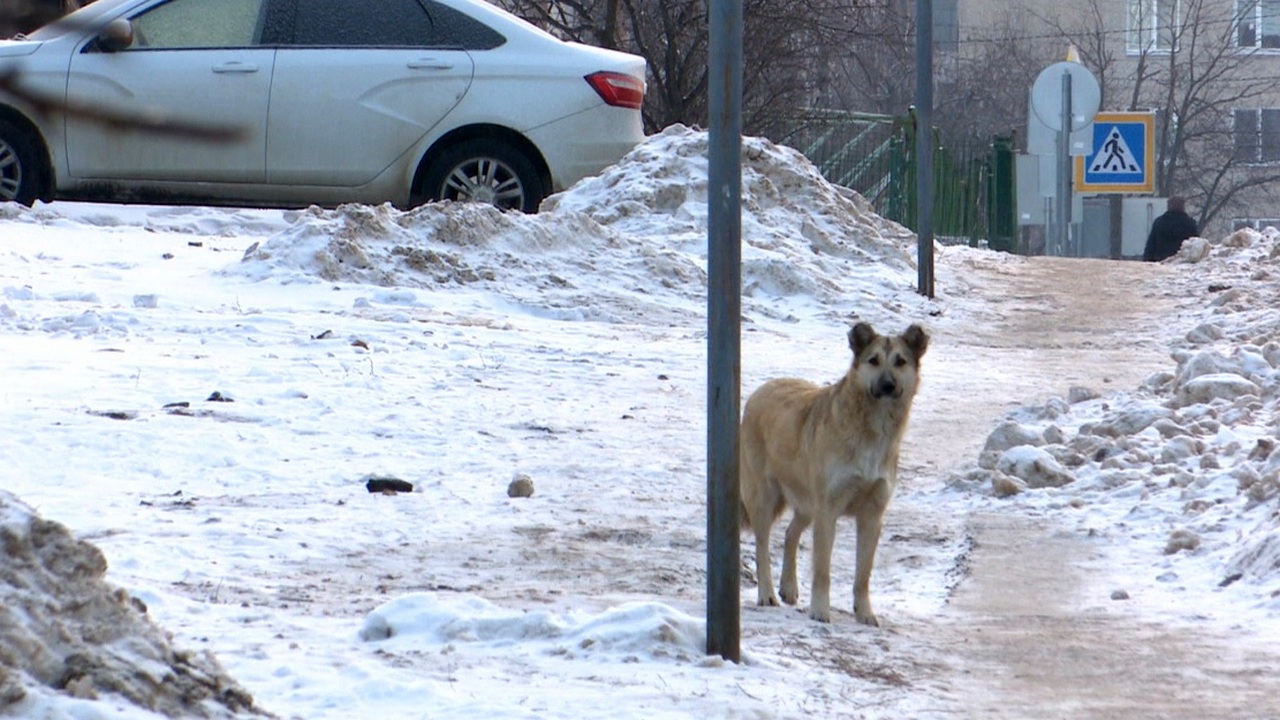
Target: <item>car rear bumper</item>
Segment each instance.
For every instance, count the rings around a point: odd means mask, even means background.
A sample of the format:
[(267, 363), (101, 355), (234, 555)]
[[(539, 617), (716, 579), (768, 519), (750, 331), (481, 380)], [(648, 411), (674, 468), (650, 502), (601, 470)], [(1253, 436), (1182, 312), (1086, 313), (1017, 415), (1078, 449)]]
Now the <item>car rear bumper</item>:
[(563, 191), (584, 177), (592, 176), (621, 159), (624, 155), (645, 139), (640, 111), (611, 107), (602, 105), (565, 117), (529, 131), (525, 133), (542, 151), (552, 178), (552, 192)]

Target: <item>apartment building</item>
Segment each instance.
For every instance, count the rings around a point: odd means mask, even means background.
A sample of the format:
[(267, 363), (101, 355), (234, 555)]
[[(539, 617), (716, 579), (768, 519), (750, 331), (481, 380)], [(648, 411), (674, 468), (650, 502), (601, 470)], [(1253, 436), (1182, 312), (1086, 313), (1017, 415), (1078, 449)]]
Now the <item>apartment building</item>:
[[(1206, 219), (1205, 235), (1223, 234), (1241, 226), (1280, 225), (1280, 0), (934, 0), (935, 31), (942, 69), (950, 64), (981, 63), (999, 43), (1007, 56), (1010, 44), (1020, 44), (1031, 57), (1041, 54), (1043, 65), (1063, 59), (1068, 43), (1075, 45), (1081, 60), (1100, 80), (1103, 111), (1151, 110), (1157, 112), (1155, 194), (1188, 196), (1191, 213)], [(953, 42), (950, 55), (943, 40)]]

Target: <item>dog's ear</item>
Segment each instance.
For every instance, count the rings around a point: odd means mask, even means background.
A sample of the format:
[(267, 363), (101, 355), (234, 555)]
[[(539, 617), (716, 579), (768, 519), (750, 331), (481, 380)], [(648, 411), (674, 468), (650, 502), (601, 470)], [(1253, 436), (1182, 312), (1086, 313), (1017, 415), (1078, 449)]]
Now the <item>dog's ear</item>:
[(929, 337), (925, 330), (918, 324), (912, 324), (902, 334), (902, 338), (907, 347), (911, 349), (917, 360), (922, 357), (927, 349), (929, 341)]
[(870, 324), (865, 322), (859, 322), (849, 331), (849, 344), (855, 356), (859, 354), (875, 340), (877, 336), (876, 332)]

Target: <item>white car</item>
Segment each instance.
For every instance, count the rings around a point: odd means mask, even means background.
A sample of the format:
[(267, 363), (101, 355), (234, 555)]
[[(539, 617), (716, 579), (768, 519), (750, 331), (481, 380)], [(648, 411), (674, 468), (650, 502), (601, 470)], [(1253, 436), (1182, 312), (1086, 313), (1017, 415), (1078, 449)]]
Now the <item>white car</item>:
[(481, 0), (99, 0), (26, 36), (0, 41), (0, 201), (70, 198), (287, 205), (390, 202), (403, 207), (437, 199), (476, 200), (532, 213), (544, 197), (612, 164), (644, 138), (640, 110), (646, 85), (642, 57), (562, 41)]

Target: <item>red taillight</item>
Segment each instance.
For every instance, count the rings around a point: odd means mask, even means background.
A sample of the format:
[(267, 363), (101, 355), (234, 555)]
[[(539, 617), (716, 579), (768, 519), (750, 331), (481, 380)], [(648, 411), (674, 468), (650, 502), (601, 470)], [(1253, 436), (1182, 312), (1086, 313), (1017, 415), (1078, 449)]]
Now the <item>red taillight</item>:
[(642, 106), (645, 88), (644, 80), (628, 75), (615, 72), (601, 71), (585, 76), (585, 79), (607, 104), (612, 106), (639, 110)]

